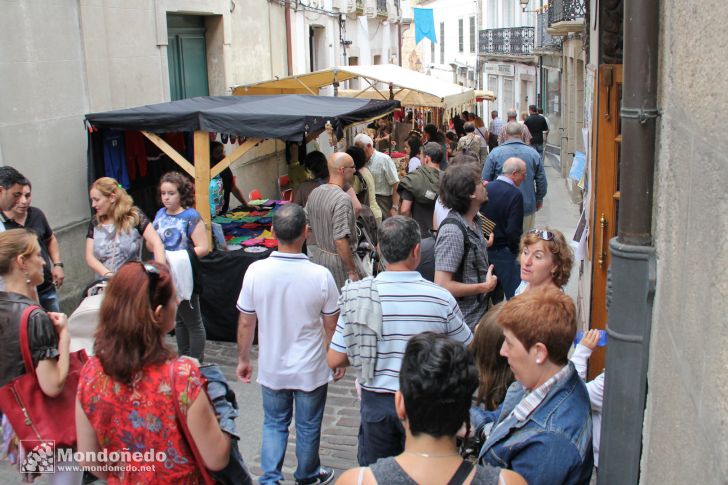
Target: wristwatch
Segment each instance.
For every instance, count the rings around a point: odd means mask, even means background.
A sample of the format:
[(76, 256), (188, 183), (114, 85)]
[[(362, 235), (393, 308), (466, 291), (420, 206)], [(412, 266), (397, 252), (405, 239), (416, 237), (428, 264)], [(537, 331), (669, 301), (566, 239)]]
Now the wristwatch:
[(400, 207), (399, 205), (393, 205), (390, 207), (396, 211), (399, 211)]
[(54, 264), (53, 262), (53, 267), (57, 267), (64, 268), (64, 266), (63, 262), (55, 262)]

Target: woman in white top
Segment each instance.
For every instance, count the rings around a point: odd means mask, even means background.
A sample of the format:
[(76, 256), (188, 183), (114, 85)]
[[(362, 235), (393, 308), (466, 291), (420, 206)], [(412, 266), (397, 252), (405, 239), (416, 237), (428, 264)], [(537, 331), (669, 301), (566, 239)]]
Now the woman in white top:
[(415, 137), (411, 137), (406, 140), (404, 148), (405, 154), (409, 157), (408, 168), (408, 173), (410, 173), (417, 169), (421, 164), (421, 160), (419, 157), (421, 149), (421, 145), (419, 139)]

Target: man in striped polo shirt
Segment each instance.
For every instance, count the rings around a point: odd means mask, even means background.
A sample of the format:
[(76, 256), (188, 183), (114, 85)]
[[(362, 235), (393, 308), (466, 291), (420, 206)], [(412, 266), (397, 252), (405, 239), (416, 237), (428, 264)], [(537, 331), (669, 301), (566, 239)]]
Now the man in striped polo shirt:
[[(397, 216), (384, 220), (378, 231), (379, 250), (387, 268), (376, 277), (345, 285), (340, 302), (341, 312), (328, 353), (329, 368), (337, 369), (353, 365), (360, 369), (361, 397), (361, 422), (359, 432), (358, 461), (361, 466), (368, 466), (380, 458), (397, 455), (403, 451), (405, 436), (404, 429), (395, 412), (394, 395), (399, 389), (399, 370), (408, 340), (413, 336), (425, 331), (439, 332), (467, 345), (471, 341), (472, 335), (453, 296), (446, 290), (426, 280), (416, 271), (420, 258), (420, 232), (417, 222), (408, 217)], [(367, 350), (376, 347), (376, 354), (369, 356)], [(373, 333), (367, 338), (368, 330)]]

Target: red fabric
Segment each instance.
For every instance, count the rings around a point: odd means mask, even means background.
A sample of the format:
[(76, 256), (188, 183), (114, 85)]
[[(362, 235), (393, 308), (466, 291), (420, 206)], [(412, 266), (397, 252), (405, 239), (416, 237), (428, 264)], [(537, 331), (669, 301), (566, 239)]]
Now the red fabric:
[(137, 178), (137, 167), (139, 176), (146, 176), (148, 169), (148, 165), (145, 141), (144, 135), (137, 131), (125, 132), (124, 141), (125, 139), (125, 145), (126, 163), (129, 176), (132, 182)]
[(185, 137), (184, 133), (166, 133), (161, 136), (167, 143), (179, 153), (184, 155), (186, 148)]
[(152, 450), (156, 453), (164, 452), (167, 458), (162, 462), (133, 462), (127, 464), (137, 464), (142, 468), (154, 464), (155, 471), (116, 471), (107, 478), (109, 484), (163, 483), (198, 484), (201, 478), (192, 453), (177, 422), (171, 386), (174, 385), (179, 397), (180, 408), (185, 415), (190, 404), (197, 398), (205, 381), (195, 361), (186, 357), (177, 358), (175, 383), (170, 383), (169, 370), (170, 363), (146, 366), (132, 386), (123, 385), (114, 381), (105, 374), (98, 358), (92, 356), (82, 371), (78, 389), (78, 399), (96, 434), (101, 447), (109, 452), (127, 450), (132, 453)]

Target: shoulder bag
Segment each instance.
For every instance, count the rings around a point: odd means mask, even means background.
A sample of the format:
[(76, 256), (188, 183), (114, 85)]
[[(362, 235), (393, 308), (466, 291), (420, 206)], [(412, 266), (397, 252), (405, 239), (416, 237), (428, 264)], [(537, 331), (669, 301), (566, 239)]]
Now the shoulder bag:
[[(179, 395), (175, 383), (175, 369), (177, 362), (173, 361), (169, 366), (169, 371), (170, 385), (172, 392), (172, 396), (174, 403), (175, 412), (179, 426), (192, 453), (197, 467), (202, 479), (202, 483), (206, 485), (215, 485), (217, 482), (205, 465), (199, 450), (192, 436), (187, 423), (187, 416), (182, 413), (179, 402)], [(203, 386), (202, 392), (206, 392)]]
[(68, 374), (61, 394), (55, 397), (47, 396), (41, 389), (32, 360), (28, 336), (28, 329), (31, 312), (41, 310), (39, 306), (29, 306), (22, 314), (20, 321), (20, 348), (26, 372), (0, 388), (0, 409), (7, 417), (15, 433), (20, 440), (47, 441), (55, 441), (55, 447), (76, 447), (75, 408), (76, 394), (81, 370), (88, 358), (84, 349), (70, 354)]

